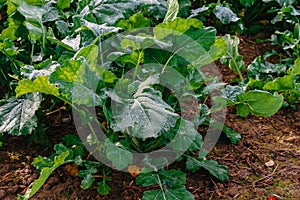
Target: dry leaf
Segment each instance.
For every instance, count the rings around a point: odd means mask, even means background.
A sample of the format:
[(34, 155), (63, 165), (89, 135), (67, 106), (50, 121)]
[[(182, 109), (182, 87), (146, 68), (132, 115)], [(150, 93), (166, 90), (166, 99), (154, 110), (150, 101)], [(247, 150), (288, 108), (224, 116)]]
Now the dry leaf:
[(65, 170), (71, 175), (74, 176), (78, 176), (78, 165), (74, 164), (68, 164), (65, 166)]
[(268, 198), (268, 200), (276, 200), (276, 197), (272, 195), (269, 195)]
[(128, 172), (129, 172), (131, 176), (136, 177), (140, 174), (141, 168), (137, 167), (139, 166), (133, 165), (129, 165), (128, 168)]

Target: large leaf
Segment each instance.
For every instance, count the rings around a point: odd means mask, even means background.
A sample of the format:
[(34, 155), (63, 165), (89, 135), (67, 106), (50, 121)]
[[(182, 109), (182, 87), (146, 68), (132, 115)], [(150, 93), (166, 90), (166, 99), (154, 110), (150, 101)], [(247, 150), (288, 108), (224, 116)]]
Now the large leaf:
[(6, 132), (13, 135), (24, 135), (31, 134), (34, 129), (37, 125), (37, 119), (35, 115), (36, 110), (38, 109), (41, 102), (41, 97), (39, 94), (35, 93), (27, 96), (21, 99), (17, 99), (13, 98), (11, 99), (5, 104), (0, 107), (0, 120), (1, 122), (0, 127), (0, 131), (1, 133)]
[(62, 66), (56, 68), (56, 70), (51, 74), (50, 79), (51, 83), (57, 84), (61, 91), (61, 95), (68, 99), (71, 103), (82, 104), (89, 106), (100, 105), (102, 101), (102, 97), (96, 94), (97, 85), (101, 79), (90, 67), (87, 63), (78, 60), (76, 61), (69, 61), (65, 62)]
[(155, 38), (160, 40), (161, 39), (171, 34), (176, 35), (180, 35), (184, 33), (192, 26), (200, 29), (203, 27), (203, 23), (199, 20), (195, 19), (186, 19), (178, 18), (172, 21), (169, 21), (165, 23), (158, 24), (153, 30)]
[(136, 13), (144, 9), (148, 9), (149, 12), (153, 11), (157, 13), (156, 17), (161, 17), (165, 15), (166, 9), (166, 5), (164, 1), (150, 0), (142, 0), (138, 1), (134, 0), (103, 0), (101, 1), (93, 0), (87, 4), (83, 10), (81, 11), (80, 16), (82, 16), (86, 19), (91, 18), (91, 15), (95, 16), (97, 21), (94, 21), (94, 23), (101, 24), (106, 23), (109, 25), (113, 25), (121, 19), (128, 18), (134, 13)]
[(281, 108), (283, 101), (283, 96), (276, 93), (274, 95), (268, 92), (262, 91), (250, 91), (237, 95), (237, 111), (240, 116), (246, 116), (251, 113), (252, 113), (259, 116), (270, 116), (274, 114)]
[(274, 91), (278, 91), (295, 90), (296, 92), (295, 83), (295, 76), (291, 75), (287, 75), (285, 76), (276, 78), (274, 81), (267, 82), (264, 86), (263, 89), (265, 90)]
[(179, 11), (179, 5), (178, 0), (167, 0), (167, 11), (166, 15), (164, 19), (164, 22), (166, 22), (174, 20), (176, 18)]
[(137, 13), (133, 15), (128, 19), (126, 21), (125, 19), (121, 19), (117, 24), (118, 27), (120, 27), (125, 30), (131, 30), (141, 28), (147, 27), (149, 26), (151, 21), (147, 18), (141, 13)]
[(148, 200), (148, 199), (165, 200), (171, 200), (175, 199), (180, 200), (190, 200), (194, 199), (192, 194), (186, 190), (185, 186), (186, 180), (186, 174), (179, 169), (177, 170), (169, 170), (167, 171), (163, 169), (162, 169), (157, 172), (143, 173), (141, 173), (136, 179), (136, 183), (145, 187), (157, 185), (161, 186), (159, 190), (150, 190), (145, 192), (143, 198), (143, 199)]
[(159, 184), (159, 178), (158, 180), (159, 176), (155, 173), (150, 172), (146, 173), (140, 173), (140, 174), (136, 179), (136, 183), (137, 185), (141, 185), (142, 187), (146, 187), (156, 185), (158, 182)]
[(16, 95), (19, 96), (29, 93), (38, 92), (48, 94), (55, 96), (59, 96), (59, 92), (58, 89), (55, 85), (51, 85), (49, 81), (47, 76), (39, 76), (33, 81), (26, 79), (19, 81), (18, 85), (16, 89)]
[(15, 1), (18, 6), (17, 8), (20, 13), (25, 17), (26, 21), (25, 20), (25, 25), (29, 32), (29, 36), (32, 42), (33, 41), (34, 42), (39, 40), (43, 37), (45, 36), (45, 32), (46, 32), (45, 28), (43, 25), (43, 16), (46, 12), (45, 9), (42, 8), (38, 6), (35, 6), (27, 4), (26, 1), (19, 0), (15, 0)]
[(154, 90), (150, 85), (159, 83), (159, 75), (155, 75), (148, 78), (143, 82), (135, 82), (139, 84), (137, 90), (129, 99), (124, 99), (122, 104), (118, 103), (114, 109), (115, 112), (114, 117), (115, 121), (112, 126), (115, 131), (120, 131), (124, 132), (126, 128), (131, 128), (130, 135), (144, 139), (153, 137), (155, 138), (158, 137), (161, 131), (167, 131), (175, 125), (178, 118), (178, 116), (170, 106), (165, 102), (163, 100), (159, 91)]
[[(193, 65), (198, 67), (199, 68), (203, 66), (207, 65), (220, 58), (226, 54), (226, 44), (225, 40), (219, 37), (218, 36), (215, 40), (215, 41), (210, 47), (209, 51), (203, 54), (199, 55), (197, 59), (192, 62)], [(204, 40), (206, 39), (204, 38), (203, 38)]]

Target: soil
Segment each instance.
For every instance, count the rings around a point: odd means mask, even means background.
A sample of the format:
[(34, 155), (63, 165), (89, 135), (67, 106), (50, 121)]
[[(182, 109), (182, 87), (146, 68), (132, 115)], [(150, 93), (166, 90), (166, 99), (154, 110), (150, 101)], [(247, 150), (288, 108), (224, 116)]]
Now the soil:
[[(226, 165), (229, 169), (230, 180), (223, 182), (219, 181), (203, 170), (192, 173), (187, 170), (187, 189), (198, 199), (248, 199), (267, 199), (273, 197), (277, 199), (300, 199), (300, 105), (296, 105), (296, 110), (289, 108), (283, 108), (274, 116), (265, 118), (254, 116), (243, 118), (237, 116), (235, 109), (228, 109), (226, 125), (242, 134), (242, 140), (236, 145), (230, 144), (227, 138), (222, 135), (218, 143), (208, 157)], [(28, 144), (28, 137), (21, 137), (5, 136), (6, 140), (0, 150), (0, 199), (6, 200), (17, 199), (17, 194), (24, 194), (27, 188), (38, 176), (36, 169), (31, 165), (33, 158), (39, 155), (48, 156), (52, 153), (52, 148), (36, 144)], [(127, 173), (114, 171), (109, 175), (112, 180), (107, 182), (113, 190), (106, 196), (101, 196), (97, 193), (95, 184), (91, 189), (84, 190), (79, 187), (81, 179), (69, 173), (65, 165), (55, 171), (43, 187), (32, 199), (85, 199), (111, 199), (116, 200), (120, 199), (133, 200), (141, 199), (144, 189), (135, 184), (135, 178)], [(42, 121), (47, 126), (46, 133), (51, 144), (60, 143), (62, 135), (76, 132), (69, 110), (60, 109)], [(263, 34), (252, 36), (241, 36), (240, 52), (244, 57), (247, 66), (255, 57), (273, 48), (268, 44), (256, 44), (256, 38), (267, 39), (269, 34)], [(225, 82), (229, 82), (235, 75), (228, 68), (218, 64)], [(184, 169), (184, 163), (177, 163), (170, 167)], [(58, 108), (64, 105), (57, 105)]]

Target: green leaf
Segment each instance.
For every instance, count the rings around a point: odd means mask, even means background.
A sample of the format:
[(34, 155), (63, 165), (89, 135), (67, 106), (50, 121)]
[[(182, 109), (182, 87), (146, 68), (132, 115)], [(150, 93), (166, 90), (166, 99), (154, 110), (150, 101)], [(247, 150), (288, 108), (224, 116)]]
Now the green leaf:
[(13, 41), (8, 38), (4, 39), (3, 43), (0, 43), (0, 51), (1, 51), (6, 55), (11, 58), (13, 58), (18, 55), (19, 52), (17, 51), (15, 46), (14, 45)]
[(116, 131), (120, 131), (124, 132), (126, 128), (131, 128), (130, 135), (144, 139), (154, 137), (158, 137), (161, 131), (168, 131), (170, 128), (175, 126), (178, 116), (170, 106), (165, 102), (163, 100), (159, 91), (157, 91), (150, 87), (151, 84), (155, 84), (159, 83), (159, 79), (157, 74), (148, 78), (143, 82), (136, 81), (135, 84), (138, 84), (138, 88), (131, 98), (122, 100), (122, 103), (116, 103), (115, 108), (115, 112), (114, 117), (115, 121), (112, 124), (112, 128)]
[(82, 104), (90, 106), (99, 105), (102, 103), (102, 97), (96, 94), (97, 85), (101, 80), (99, 76), (95, 73), (85, 61), (78, 61), (80, 60), (73, 61), (71, 60), (66, 62), (61, 66), (56, 68), (56, 70), (51, 74), (50, 79), (51, 82), (58, 85), (61, 91), (61, 95), (73, 103)]
[(226, 135), (229, 140), (230, 140), (232, 144), (237, 144), (241, 139), (241, 134), (240, 134), (234, 130), (226, 126), (224, 126), (222, 130)]
[(58, 0), (57, 3), (57, 7), (61, 10), (63, 10), (69, 8), (72, 1), (73, 0)]
[(102, 182), (98, 182), (98, 186), (97, 189), (98, 193), (102, 195), (106, 195), (109, 194), (110, 190), (111, 192), (111, 187), (104, 182), (105, 181), (100, 181)]
[[(142, 33), (135, 35), (126, 35), (122, 41), (121, 42), (121, 47), (124, 49), (129, 48), (129, 47), (135, 50), (140, 49), (145, 49), (155, 44), (162, 48), (165, 48), (170, 46), (170, 44), (162, 42), (154, 38), (150, 35)], [(141, 54), (143, 54), (142, 52)]]
[(81, 22), (82, 25), (81, 30), (84, 30), (85, 28), (91, 30), (95, 36), (105, 35), (107, 33), (118, 32), (120, 29), (116, 27), (112, 26), (109, 26), (105, 24), (98, 25), (98, 24), (90, 22), (86, 20), (82, 19)]
[(116, 26), (120, 27), (125, 30), (131, 30), (141, 28), (147, 27), (149, 26), (151, 21), (147, 18), (141, 13), (137, 13), (133, 15), (132, 15), (128, 20), (122, 19), (118, 22)]
[(262, 62), (262, 60), (261, 56), (259, 56), (247, 67), (248, 69), (248, 76), (252, 78), (256, 77), (259, 79), (263, 79), (267, 77), (268, 75), (273, 73), (278, 75), (286, 72), (286, 66), (280, 63), (270, 63), (266, 61), (264, 62)]
[(244, 117), (248, 116), (251, 112), (251, 110), (244, 104), (240, 104), (236, 105), (237, 110), (237, 114), (240, 116)]
[(228, 85), (223, 89), (221, 90), (221, 94), (220, 96), (231, 100), (232, 102), (236, 102), (237, 98), (237, 95), (241, 94), (243, 92), (243, 88), (239, 86), (234, 86)]
[(46, 167), (42, 169), (40, 174), (39, 178), (35, 180), (32, 184), (30, 184), (25, 194), (23, 195), (18, 195), (18, 199), (23, 200), (27, 200), (31, 198), (43, 185), (47, 180), (48, 178), (53, 172), (56, 169), (60, 166), (66, 163), (66, 159), (69, 155), (70, 151), (66, 151), (54, 157), (54, 161), (52, 166), (50, 167)]
[(293, 75), (285, 75), (287, 76), (279, 77), (277, 78), (273, 81), (268, 82), (264, 85), (263, 90), (276, 91), (296, 90), (295, 85), (295, 76)]
[(163, 22), (166, 23), (164, 22), (173, 21), (175, 18), (176, 20), (177, 15), (179, 11), (179, 5), (178, 0), (167, 0), (167, 12), (166, 14)]
[(98, 172), (97, 168), (96, 168), (92, 166), (91, 166), (86, 170), (79, 170), (78, 172), (78, 176), (84, 179), (81, 181), (81, 185), (80, 185), (82, 189), (86, 189), (90, 188), (95, 180), (94, 176), (92, 175)]
[(132, 13), (137, 13), (144, 9), (148, 10), (150, 12), (155, 10), (157, 14), (156, 17), (162, 17), (165, 13), (165, 2), (156, 1), (150, 0), (142, 0), (138, 1), (134, 0), (104, 0), (98, 3), (96, 0), (92, 0), (87, 2), (81, 13), (81, 17), (85, 18), (85, 19), (89, 18), (91, 14), (95, 16), (97, 20), (97, 24), (101, 24), (106, 23), (109, 25), (113, 25), (121, 19), (129, 18)]
[(73, 47), (71, 46), (67, 43), (63, 41), (59, 40), (56, 38), (52, 36), (48, 36), (47, 39), (52, 43), (57, 44), (66, 49), (67, 50), (71, 51), (72, 52), (76, 52), (76, 49), (75, 51), (74, 47), (78, 49), (79, 46), (73, 46)]
[(241, 18), (238, 18), (236, 14), (232, 11), (230, 7), (226, 5), (217, 5), (214, 12), (215, 16), (224, 24), (229, 24), (231, 22), (235, 22), (239, 20)]
[(179, 187), (162, 190), (151, 190), (144, 192), (143, 200), (182, 200), (193, 200), (194, 198), (192, 194), (188, 191), (186, 190), (185, 186), (179, 186)]
[(146, 187), (150, 186), (159, 185), (161, 189), (162, 190), (151, 190), (144, 192), (144, 194), (143, 199), (148, 200), (148, 199), (167, 200), (171, 200), (175, 199), (182, 200), (182, 199), (186, 200), (190, 200), (194, 199), (192, 194), (186, 190), (185, 186), (184, 186), (186, 182), (186, 174), (179, 169), (177, 170), (166, 170), (162, 169), (157, 172), (143, 173), (142, 173), (136, 178), (136, 182), (138, 185), (142, 185), (142, 187)]
[(288, 72), (288, 74), (293, 75), (300, 75), (300, 58), (299, 58), (294, 61), (294, 65)]
[[(192, 27), (186, 31), (185, 34), (195, 41), (206, 51), (210, 50), (211, 46), (215, 43), (216, 35), (216, 29), (213, 27), (211, 27), (195, 28)], [(195, 50), (197, 49), (193, 49), (191, 50)], [(189, 47), (188, 44), (187, 46)], [(192, 48), (191, 46), (190, 48)]]
[(238, 37), (234, 36), (230, 36), (229, 33), (222, 37), (225, 39), (227, 46), (226, 55), (223, 56), (220, 61), (222, 65), (223, 64), (228, 65), (230, 69), (232, 69), (235, 73), (239, 73), (241, 80), (243, 79), (241, 72), (242, 69), (245, 69), (245, 65), (243, 61), (243, 56), (241, 56), (238, 52), (238, 46), (239, 42), (240, 42)]
[(228, 170), (226, 166), (218, 164), (217, 161), (211, 160), (204, 160), (200, 158), (195, 158), (189, 157), (186, 163), (186, 168), (194, 172), (198, 170), (199, 170), (200, 167), (202, 167), (207, 170), (214, 176), (219, 179), (219, 180), (224, 181), (229, 179)]
[(37, 125), (37, 119), (35, 115), (36, 110), (39, 108), (41, 101), (41, 96), (38, 94), (34, 93), (29, 95), (25, 98), (19, 99), (12, 98), (5, 104), (0, 107), (0, 119), (1, 123), (0, 128), (0, 133), (7, 132), (12, 135), (26, 135), (31, 134)]
[(184, 33), (192, 26), (195, 28), (201, 29), (203, 27), (203, 23), (199, 20), (193, 18), (189, 19), (176, 18), (175, 20), (164, 23), (159, 24), (155, 27), (153, 31), (154, 33), (154, 37), (159, 40), (171, 34), (176, 35), (180, 35)]
[(20, 24), (14, 20), (14, 19), (10, 17), (7, 21), (9, 24), (7, 28), (1, 31), (0, 38), (1, 41), (5, 40), (3, 39), (9, 38), (10, 40), (15, 41), (18, 37), (17, 38), (16, 33), (18, 29), (20, 26)]
[(33, 81), (26, 79), (19, 81), (18, 85), (16, 88), (16, 93), (17, 97), (28, 93), (39, 92), (59, 97), (59, 92), (57, 87), (54, 85), (50, 84), (49, 80), (47, 76), (39, 76)]
[(61, 81), (71, 82), (75, 82), (77, 80), (79, 71), (81, 64), (81, 62), (79, 61), (74, 61), (70, 60), (66, 62), (61, 66), (57, 67), (50, 77), (50, 81), (54, 83)]
[(271, 93), (263, 91), (250, 91), (237, 95), (237, 111), (240, 116), (246, 116), (250, 113), (260, 116), (270, 116), (274, 114), (281, 108), (283, 101), (283, 96), (276, 93), (273, 96)]
[(191, 1), (189, 0), (181, 0), (177, 3), (179, 3), (179, 12), (177, 16), (183, 18), (187, 18), (189, 16), (190, 8), (192, 5)]
[(240, 0), (240, 2), (243, 6), (248, 7), (252, 6), (257, 0)]
[(74, 157), (78, 156), (82, 156), (84, 152), (85, 148), (84, 149), (84, 145), (80, 139), (76, 136), (72, 134), (67, 134), (69, 135), (65, 135), (62, 139), (67, 147), (71, 149), (73, 151), (73, 155)]
[(15, 1), (18, 5), (17, 10), (24, 16), (26, 20), (24, 23), (29, 32), (30, 41), (35, 42), (45, 37), (46, 29), (43, 25), (43, 21), (42, 19), (43, 15), (47, 12), (44, 9), (38, 6), (35, 6), (27, 4), (25, 1), (19, 0), (15, 0)]
[(118, 170), (122, 170), (123, 169), (133, 162), (133, 157), (132, 153), (114, 144), (108, 139), (106, 139), (105, 142), (106, 149), (106, 153), (108, 158)]
[[(215, 40), (215, 41), (210, 47), (209, 51), (205, 53), (199, 55), (197, 59), (195, 59), (192, 63), (193, 65), (198, 67), (199, 68), (208, 64), (209, 64), (218, 59), (226, 54), (226, 44), (225, 40), (219, 37), (218, 36)], [(203, 38), (204, 40), (206, 39), (204, 38)]]
[(141, 185), (142, 187), (146, 187), (156, 185), (159, 181), (158, 177), (156, 173), (149, 172), (147, 173), (140, 173), (140, 174), (136, 179), (136, 183), (137, 185)]
[(174, 169), (172, 170), (160, 170), (159, 172), (160, 180), (165, 184), (163, 185), (168, 185), (170, 187), (175, 187), (183, 185), (187, 184), (186, 183), (186, 174), (179, 169), (175, 170)]

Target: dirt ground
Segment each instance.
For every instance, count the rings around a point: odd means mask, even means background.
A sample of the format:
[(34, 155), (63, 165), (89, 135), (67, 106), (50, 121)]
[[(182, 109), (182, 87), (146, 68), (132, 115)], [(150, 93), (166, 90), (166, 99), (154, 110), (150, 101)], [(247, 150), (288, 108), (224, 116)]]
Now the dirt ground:
[[(230, 144), (226, 137), (222, 136), (208, 158), (216, 160), (229, 168), (230, 179), (224, 182), (220, 182), (203, 170), (192, 173), (187, 170), (187, 189), (198, 199), (211, 199), (215, 200), (234, 199), (246, 200), (253, 199), (268, 199), (271, 195), (277, 199), (287, 199), (293, 200), (300, 199), (300, 104), (296, 111), (289, 108), (283, 108), (274, 116), (265, 118), (253, 116), (245, 118), (237, 117), (234, 109), (228, 109), (226, 124), (233, 129), (242, 134), (242, 140), (236, 145)], [(6, 141), (0, 151), (0, 199), (6, 200), (17, 199), (17, 195), (25, 192), (28, 185), (38, 177), (38, 173), (32, 165), (33, 158), (39, 155), (46, 156), (51, 155), (51, 148), (39, 145), (28, 145), (26, 136), (16, 137), (8, 136)], [(100, 196), (96, 190), (96, 185), (87, 190), (81, 190), (80, 185), (80, 178), (73, 176), (67, 172), (65, 166), (62, 166), (49, 178), (44, 186), (32, 199), (46, 199), (50, 200), (73, 199), (79, 199), (86, 200), (90, 199), (135, 200), (142, 198), (143, 188), (136, 185), (133, 177), (126, 173), (114, 171), (109, 175), (113, 180), (106, 182), (111, 186), (112, 190), (108, 196)], [(47, 124), (46, 134), (52, 144), (61, 142), (61, 136), (68, 133), (76, 133), (71, 117), (68, 111), (61, 110), (41, 121)], [(256, 44), (254, 39), (267, 37), (265, 35), (258, 35), (254, 36), (241, 36), (240, 52), (244, 57), (244, 61), (248, 64), (258, 55), (273, 48), (269, 45)], [(223, 66), (219, 66), (226, 82), (235, 76), (229, 69)], [(170, 166), (176, 168), (183, 166), (183, 162)]]

